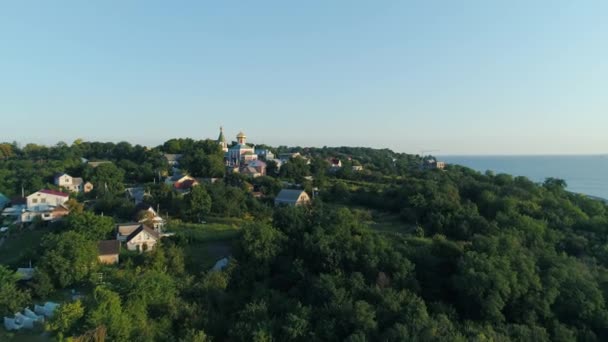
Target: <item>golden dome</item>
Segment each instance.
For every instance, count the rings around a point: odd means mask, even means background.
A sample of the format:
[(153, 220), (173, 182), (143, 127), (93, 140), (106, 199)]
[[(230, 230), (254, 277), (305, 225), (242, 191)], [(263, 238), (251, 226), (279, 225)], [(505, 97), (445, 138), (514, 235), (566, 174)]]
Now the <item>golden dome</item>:
[(245, 138), (246, 136), (242, 131), (237, 135), (237, 139), (240, 138)]

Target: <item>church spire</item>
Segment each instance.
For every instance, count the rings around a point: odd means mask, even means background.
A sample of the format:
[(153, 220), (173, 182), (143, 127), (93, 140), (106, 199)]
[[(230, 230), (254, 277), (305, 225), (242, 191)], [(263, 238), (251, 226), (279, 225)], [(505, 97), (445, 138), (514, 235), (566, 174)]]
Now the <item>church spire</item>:
[(221, 147), (224, 152), (227, 152), (228, 150), (228, 146), (223, 132), (223, 128), (224, 127), (220, 126), (220, 133), (217, 141), (218, 143)]

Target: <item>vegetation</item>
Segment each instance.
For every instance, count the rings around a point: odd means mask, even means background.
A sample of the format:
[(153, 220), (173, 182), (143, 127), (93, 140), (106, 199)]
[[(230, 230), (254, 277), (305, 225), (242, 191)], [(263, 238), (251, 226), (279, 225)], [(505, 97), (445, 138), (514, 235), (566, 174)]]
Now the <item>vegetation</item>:
[[(450, 166), (445, 170), (423, 170), (421, 157), (365, 148), (273, 149), (273, 153), (299, 152), (306, 158), (295, 157), (277, 171), (256, 179), (225, 173), (218, 165), (219, 152), (213, 142), (176, 138), (152, 150), (128, 144), (78, 142), (53, 146), (3, 144), (0, 151), (0, 191), (10, 196), (19, 195), (22, 186), (29, 192), (50, 185), (54, 172), (65, 171), (94, 182), (95, 192), (73, 196), (70, 207), (78, 208), (60, 223), (24, 228), (13, 233), (0, 248), (0, 262), (12, 266), (32, 260), (37, 270), (32, 282), (17, 281), (9, 267), (0, 267), (0, 310), (7, 314), (64, 289), (78, 288), (87, 295), (82, 300), (63, 303), (54, 319), (45, 328), (59, 339), (103, 335), (113, 341), (304, 341), (413, 341), (511, 341), (600, 341), (608, 339), (608, 206), (603, 202), (567, 192), (563, 180), (549, 179), (538, 185), (525, 178), (489, 172), (482, 174), (460, 166)], [(123, 252), (119, 266), (98, 265), (96, 241), (111, 237), (114, 222), (148, 218), (121, 191), (136, 184), (147, 189), (146, 203), (170, 218), (166, 231), (175, 235), (165, 238), (153, 251), (142, 254)], [(202, 178), (223, 177), (219, 182), (201, 184), (185, 195), (159, 180), (171, 172), (161, 153), (184, 153), (184, 169)], [(319, 192), (311, 206), (293, 208), (272, 206), (272, 199), (283, 186), (282, 181)], [(221, 271), (209, 271), (218, 258), (231, 255), (228, 267)], [(82, 163), (80, 158), (111, 161), (94, 168)], [(343, 165), (341, 169), (330, 169), (327, 158), (339, 158)], [(21, 253), (5, 252), (17, 244)], [(352, 165), (362, 166), (364, 171), (354, 171)]]

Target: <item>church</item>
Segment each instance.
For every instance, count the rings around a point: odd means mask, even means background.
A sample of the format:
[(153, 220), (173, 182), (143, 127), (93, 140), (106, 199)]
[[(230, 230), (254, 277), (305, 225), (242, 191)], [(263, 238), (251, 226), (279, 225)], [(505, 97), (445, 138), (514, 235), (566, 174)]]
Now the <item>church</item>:
[(220, 146), (225, 153), (225, 158), (227, 166), (235, 167), (247, 165), (250, 162), (258, 159), (258, 157), (254, 150), (254, 147), (246, 144), (247, 136), (241, 131), (236, 137), (236, 144), (235, 144), (229, 148), (223, 131), (223, 127), (220, 127), (220, 134), (217, 141)]

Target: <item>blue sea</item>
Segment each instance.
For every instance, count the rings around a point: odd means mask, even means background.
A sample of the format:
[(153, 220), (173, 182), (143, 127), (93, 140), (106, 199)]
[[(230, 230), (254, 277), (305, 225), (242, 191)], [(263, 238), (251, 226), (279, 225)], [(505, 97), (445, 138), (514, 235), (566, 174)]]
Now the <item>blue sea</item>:
[(469, 167), (482, 173), (489, 170), (499, 173), (507, 173), (516, 176), (524, 176), (535, 182), (541, 182), (550, 177), (559, 178), (565, 180), (569, 191), (608, 199), (608, 155), (553, 156), (441, 156), (437, 159), (452, 164), (457, 164)]

